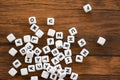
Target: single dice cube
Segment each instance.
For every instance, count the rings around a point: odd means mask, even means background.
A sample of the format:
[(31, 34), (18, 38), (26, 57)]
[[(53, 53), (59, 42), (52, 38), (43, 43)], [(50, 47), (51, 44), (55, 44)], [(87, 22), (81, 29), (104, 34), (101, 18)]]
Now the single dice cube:
[(74, 61), (79, 62), (81, 62), (82, 64), (83, 60), (83, 56), (79, 55), (76, 55), (76, 60)]
[(32, 63), (32, 58), (30, 57), (25, 56), (25, 63)]
[(63, 39), (63, 32), (56, 32), (56, 39)]
[(56, 65), (60, 62), (57, 57), (55, 57), (51, 59), (51, 62), (55, 65)]
[(42, 78), (47, 79), (48, 79), (49, 75), (49, 72), (45, 71), (43, 71), (41, 75)]
[(55, 23), (55, 22), (54, 18), (47, 18), (47, 25), (54, 25)]
[(105, 38), (101, 37), (99, 37), (97, 41), (98, 44), (102, 46), (105, 44), (106, 40)]
[(22, 65), (20, 61), (17, 59), (12, 63), (15, 68), (17, 68), (21, 66)]
[(28, 71), (31, 72), (35, 72), (35, 65), (28, 65)]
[(33, 58), (34, 54), (34, 51), (32, 50), (27, 50), (26, 52), (26, 56), (30, 58)]
[(65, 59), (65, 55), (63, 53), (59, 53), (57, 56), (58, 60), (62, 61), (63, 60)]
[(31, 76), (31, 80), (38, 80), (38, 76)]
[(61, 78), (62, 79), (66, 77), (66, 71), (64, 70), (59, 70), (58, 72), (59, 78)]
[(22, 46), (23, 44), (22, 39), (20, 38), (15, 40), (15, 44), (18, 48), (18, 46)]
[(70, 77), (70, 79), (75, 80), (79, 79), (78, 78), (78, 74), (73, 72), (72, 73)]
[(27, 43), (31, 41), (31, 36), (30, 35), (26, 35), (23, 37), (24, 43)]
[(55, 49), (51, 50), (51, 52), (53, 56), (57, 56), (59, 54), (59, 50), (57, 48), (53, 48)]
[(79, 53), (84, 57), (86, 57), (89, 53), (89, 51), (88, 50), (84, 48), (85, 49), (81, 49), (83, 50)]
[(83, 9), (85, 13), (87, 13), (93, 10), (92, 9), (92, 8), (90, 4), (87, 4), (83, 6)]
[(15, 56), (16, 55), (18, 51), (14, 48), (11, 48), (8, 52), (11, 56)]
[(49, 46), (44, 46), (42, 49), (45, 54), (48, 54), (51, 50)]
[(70, 43), (68, 42), (64, 42), (63, 47), (63, 49), (70, 49)]
[(67, 42), (72, 43), (76, 42), (75, 41), (75, 37), (73, 36), (68, 36), (67, 38)]
[(38, 37), (41, 38), (44, 34), (44, 32), (43, 31), (39, 29), (40, 30), (36, 30), (38, 31), (34, 34)]
[(47, 45), (54, 45), (54, 38), (47, 38)]
[(7, 37), (7, 39), (10, 43), (14, 41), (16, 38), (11, 32)]
[(63, 44), (62, 40), (57, 40), (55, 43), (56, 48), (60, 49), (63, 48)]
[(23, 68), (21, 69), (20, 70), (22, 76), (28, 75), (28, 71), (27, 68)]
[(41, 63), (42, 61), (42, 60), (41, 56), (35, 56), (35, 63)]
[(78, 41), (78, 45), (81, 47), (84, 47), (86, 44), (86, 42), (84, 38), (83, 38)]
[(65, 67), (66, 74), (71, 74), (72, 70), (72, 68), (70, 67)]
[(26, 48), (24, 47), (22, 47), (19, 51), (23, 57), (26, 53)]
[(8, 72), (10, 76), (14, 77), (17, 73), (17, 70), (15, 68), (11, 68)]
[(47, 67), (47, 71), (52, 74), (56, 72), (56, 68), (50, 65)]
[(57, 71), (62, 70), (62, 68), (61, 64), (58, 64), (53, 67), (55, 67)]
[(37, 31), (39, 28), (40, 27), (35, 24), (32, 24), (32, 26), (30, 28), (31, 31), (36, 32), (37, 32)]
[(59, 76), (55, 73), (53, 73), (50, 75), (50, 79), (53, 80), (57, 80), (57, 76)]
[(54, 36), (56, 32), (55, 30), (51, 29), (49, 29), (47, 35), (51, 37), (55, 37)]
[(32, 50), (34, 47), (34, 45), (30, 43), (27, 43), (25, 46), (26, 50)]
[(66, 57), (65, 60), (66, 65), (67, 64), (71, 64), (72, 62), (72, 58), (70, 57)]
[(47, 67), (50, 66), (50, 63), (43, 63), (43, 69), (46, 70), (47, 70)]
[(36, 47), (34, 50), (34, 54), (38, 56), (42, 53), (42, 50), (40, 48)]
[(38, 63), (35, 65), (37, 71), (38, 70), (42, 70), (43, 68), (43, 67), (42, 63)]
[(37, 38), (39, 37), (33, 36), (32, 35), (31, 42), (31, 43), (38, 44), (39, 39)]
[(48, 55), (44, 55), (43, 57), (42, 55), (42, 62), (45, 63), (49, 62), (49, 56)]
[(72, 56), (72, 52), (71, 49), (66, 49), (68, 50), (64, 50), (64, 53), (66, 57), (68, 57)]
[(33, 16), (29, 17), (28, 21), (29, 19), (29, 24), (36, 24), (36, 17), (34, 16)]
[(75, 35), (78, 33), (75, 27), (71, 28), (69, 30), (70, 35), (74, 36)]

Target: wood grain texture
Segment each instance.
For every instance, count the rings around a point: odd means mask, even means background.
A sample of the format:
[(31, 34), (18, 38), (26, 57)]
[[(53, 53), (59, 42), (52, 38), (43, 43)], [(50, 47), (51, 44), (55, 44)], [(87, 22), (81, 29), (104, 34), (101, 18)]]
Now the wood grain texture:
[[(75, 59), (75, 55), (81, 53), (79, 52), (83, 49), (77, 45), (77, 41), (81, 38), (85, 38), (87, 42), (87, 46), (84, 48), (86, 48), (90, 51), (90, 55), (88, 57), (84, 58), (84, 62), (82, 63), (83, 64), (74, 62), (73, 64), (67, 65), (63, 62), (60, 63), (64, 66), (70, 66), (73, 68), (73, 72), (75, 72), (79, 74), (79, 79), (77, 80), (120, 80), (120, 0), (18, 0), (20, 1), (14, 0), (0, 0), (0, 80), (29, 80), (31, 75), (37, 75), (39, 76), (39, 80), (45, 80), (40, 77), (42, 71), (38, 71), (34, 73), (30, 73), (28, 76), (22, 77), (20, 75), (19, 69), (25, 67), (27, 67), (27, 64), (24, 64), (24, 58), (19, 54), (18, 53), (15, 57), (11, 57), (8, 53), (8, 51), (11, 47), (15, 47), (13, 42), (11, 45), (6, 39), (6, 36), (10, 33), (14, 33), (17, 38), (24, 37), (22, 36), (28, 34), (33, 35), (35, 34), (31, 31), (29, 30), (30, 26), (28, 22), (28, 17), (32, 16), (36, 16), (37, 18), (37, 24), (39, 25), (40, 29), (44, 31), (45, 33), (44, 37), (39, 40), (39, 45), (37, 46), (41, 48), (46, 45), (46, 41), (42, 41), (47, 39), (47, 34), (46, 34), (49, 28), (53, 28), (57, 31), (63, 31), (64, 33), (64, 37), (63, 41), (66, 41), (67, 36), (69, 35), (68, 30), (70, 28), (74, 26), (78, 29), (78, 33), (75, 37), (76, 41), (76, 43), (71, 45), (71, 49), (73, 50), (73, 60)], [(12, 63), (16, 58), (20, 59), (20, 60), (23, 64), (18, 70), (18, 74), (13, 78), (8, 74), (8, 70), (12, 67)], [(106, 44), (102, 47), (96, 44), (96, 42), (99, 36), (104, 36), (107, 40)], [(82, 6), (86, 4), (87, 3), (91, 4), (93, 10), (91, 13), (85, 14), (82, 8)], [(47, 26), (46, 23), (46, 19), (49, 17), (54, 17), (55, 19), (55, 25), (53, 26)], [(69, 80), (69, 76), (68, 75), (65, 79), (65, 80)], [(16, 49), (18, 50), (21, 48), (19, 47)], [(52, 57), (50, 53), (50, 57)]]

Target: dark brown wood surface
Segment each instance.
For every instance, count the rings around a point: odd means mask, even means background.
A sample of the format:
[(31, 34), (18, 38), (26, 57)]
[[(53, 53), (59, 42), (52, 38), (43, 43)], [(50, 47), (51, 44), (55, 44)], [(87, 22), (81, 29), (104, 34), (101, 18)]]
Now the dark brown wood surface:
[[(45, 41), (47, 37), (47, 30), (50, 28), (54, 29), (57, 31), (63, 31), (64, 33), (64, 41), (66, 41), (66, 37), (69, 35), (68, 30), (70, 28), (74, 26), (78, 29), (78, 33), (75, 37), (76, 41), (76, 43), (71, 45), (71, 49), (73, 50), (73, 58), (74, 62), (70, 65), (66, 65), (62, 61), (63, 66), (70, 66), (73, 68), (73, 72), (75, 72), (79, 74), (79, 79), (77, 80), (120, 80), (120, 0), (0, 0), (0, 80), (30, 80), (30, 76), (34, 75), (38, 75), (39, 76), (39, 80), (45, 80), (40, 77), (42, 71), (38, 71), (34, 73), (29, 73), (29, 75), (27, 76), (22, 77), (20, 74), (19, 69), (27, 66), (24, 62), (24, 57), (21, 56), (20, 53), (13, 57), (8, 54), (8, 50), (12, 47), (15, 47), (14, 43), (10, 44), (7, 40), (6, 37), (9, 33), (13, 33), (18, 38), (22, 38), (24, 34), (25, 35), (27, 34), (34, 35), (34, 33), (29, 30), (30, 26), (28, 22), (28, 17), (32, 16), (36, 16), (37, 18), (37, 24), (39, 25), (40, 29), (44, 31), (45, 33), (44, 37), (42, 37), (39, 41), (39, 45), (35, 45), (41, 48), (46, 45)], [(84, 47), (86, 48), (90, 51), (90, 55), (88, 57), (84, 58), (84, 62), (82, 64), (80, 63), (76, 63), (75, 60), (75, 55), (80, 53), (81, 49), (77, 44), (77, 41), (82, 37), (86, 39), (87, 43), (88, 44)], [(19, 59), (22, 63), (21, 67), (16, 70), (18, 70), (18, 74), (14, 77), (9, 76), (8, 71), (12, 67), (12, 63), (15, 59)], [(87, 3), (91, 4), (91, 5), (93, 9), (91, 13), (85, 14), (82, 8), (82, 6), (86, 4)], [(96, 42), (99, 36), (104, 36), (107, 40), (106, 44), (103, 47), (98, 45)], [(46, 19), (49, 17), (54, 17), (55, 19), (55, 25), (53, 26), (47, 26), (46, 23)], [(67, 76), (65, 80), (69, 80), (69, 76)], [(17, 47), (18, 51), (21, 47)]]

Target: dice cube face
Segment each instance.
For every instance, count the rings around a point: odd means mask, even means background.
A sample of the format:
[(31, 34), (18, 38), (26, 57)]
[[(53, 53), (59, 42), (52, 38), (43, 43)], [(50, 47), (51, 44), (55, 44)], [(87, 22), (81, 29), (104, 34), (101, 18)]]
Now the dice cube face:
[(75, 35), (78, 33), (76, 28), (74, 27), (72, 28), (70, 28), (69, 31), (70, 35), (74, 36)]
[(105, 44), (106, 40), (105, 38), (101, 37), (99, 37), (97, 41), (98, 44), (102, 46)]
[(66, 74), (71, 74), (72, 70), (72, 68), (70, 67), (65, 67)]
[(42, 60), (41, 56), (35, 56), (35, 63), (41, 63), (42, 61)]
[(72, 73), (70, 77), (70, 79), (75, 80), (79, 79), (78, 78), (78, 74), (73, 72)]
[(36, 32), (39, 28), (40, 27), (35, 24), (32, 24), (32, 26), (30, 28), (31, 31)]
[(43, 31), (39, 29), (40, 30), (36, 30), (38, 31), (34, 34), (39, 38), (41, 38), (44, 34), (44, 32)]
[(57, 57), (55, 57), (51, 59), (51, 62), (55, 65), (56, 65), (60, 62)]
[(55, 30), (51, 29), (49, 29), (47, 35), (51, 37), (55, 37), (54, 36), (56, 32)]
[(48, 66), (47, 68), (47, 72), (52, 73), (53, 67), (54, 66)]
[(66, 57), (65, 60), (66, 65), (67, 64), (71, 64), (72, 62), (72, 58), (70, 57)]
[(68, 42), (64, 42), (63, 47), (63, 49), (70, 49), (70, 43)]
[(51, 52), (53, 56), (57, 56), (59, 54), (59, 50), (57, 48), (53, 48), (55, 49), (51, 50)]
[(87, 44), (84, 38), (83, 38), (78, 41), (78, 45), (81, 47), (83, 47)]
[(84, 47), (80, 53), (83, 57), (86, 57), (89, 53), (90, 52), (86, 49)]
[(15, 56), (16, 55), (18, 51), (14, 48), (11, 48), (8, 52), (11, 56)]
[(43, 69), (46, 70), (47, 70), (47, 67), (50, 66), (50, 63), (43, 63)]
[(62, 68), (61, 64), (58, 64), (53, 67), (55, 67), (57, 71), (62, 70)]
[(42, 62), (45, 63), (49, 62), (49, 56), (48, 55), (44, 55), (43, 57), (42, 55)]
[(49, 46), (44, 46), (42, 49), (44, 53), (44, 54), (48, 54), (51, 50)]
[(58, 72), (59, 78), (63, 79), (66, 75), (66, 71), (64, 70), (59, 70)]
[(40, 48), (36, 47), (34, 50), (34, 54), (38, 56), (42, 53), (42, 50)]
[(38, 80), (38, 76), (31, 76), (31, 80)]
[(27, 43), (25, 46), (26, 50), (32, 50), (34, 47), (34, 45), (30, 43)]
[(64, 53), (66, 57), (68, 57), (72, 56), (72, 52), (71, 49), (66, 49), (68, 50), (64, 50)]
[(47, 18), (47, 25), (54, 25), (55, 23), (55, 22), (54, 18)]
[(28, 71), (31, 72), (35, 72), (35, 65), (28, 65)]
[(65, 59), (65, 55), (63, 53), (59, 53), (57, 56), (58, 60), (61, 61)]
[(90, 4), (87, 4), (83, 6), (83, 9), (85, 13), (87, 13), (93, 10), (92, 9), (92, 8)]
[(83, 56), (79, 55), (76, 55), (76, 60), (74, 61), (79, 62), (81, 62), (82, 64), (83, 60)]
[(63, 32), (56, 32), (56, 39), (63, 39)]
[(43, 71), (41, 75), (42, 78), (47, 79), (48, 79), (49, 75), (50, 74), (46, 71)]
[(10, 33), (7, 37), (7, 39), (10, 43), (14, 41), (16, 38), (14, 35), (15, 34)]
[(63, 48), (63, 44), (62, 40), (57, 40), (55, 43), (56, 48), (60, 49)]
[(20, 61), (17, 59), (12, 63), (15, 68), (17, 68), (21, 66), (22, 65)]
[(19, 51), (23, 57), (26, 53), (26, 48), (24, 47), (19, 50)]
[(25, 57), (25, 63), (32, 63), (32, 58), (30, 58), (26, 56)]
[(68, 36), (67, 38), (67, 42), (72, 43), (76, 42), (75, 41), (75, 37), (73, 36)]
[(33, 58), (34, 52), (33, 50), (27, 50), (26, 52), (26, 56), (30, 58)]
[(37, 71), (38, 70), (42, 70), (43, 68), (43, 67), (42, 63), (38, 63), (35, 65)]
[(39, 37), (33, 36), (32, 35), (31, 42), (31, 43), (38, 44), (39, 39), (37, 38)]
[(22, 68), (20, 71), (22, 76), (28, 75), (28, 71), (27, 68)]
[(29, 17), (28, 21), (29, 19), (29, 24), (36, 24), (36, 17), (34, 16), (33, 16)]
[(18, 46), (22, 46), (23, 44), (22, 39), (20, 38), (15, 40), (15, 44), (18, 48)]
[(30, 35), (26, 35), (23, 37), (24, 43), (27, 43), (31, 41), (31, 36)]
[(17, 70), (15, 68), (11, 68), (8, 72), (10, 76), (14, 77), (17, 73)]
[(57, 80), (57, 74), (56, 73), (52, 73), (50, 76), (50, 79), (55, 80)]
[(54, 45), (54, 38), (48, 38), (47, 41), (47, 45)]

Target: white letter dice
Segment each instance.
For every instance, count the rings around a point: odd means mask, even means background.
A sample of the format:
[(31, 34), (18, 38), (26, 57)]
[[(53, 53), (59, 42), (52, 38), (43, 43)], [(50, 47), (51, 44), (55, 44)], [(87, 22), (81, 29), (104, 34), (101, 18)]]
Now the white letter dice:
[(106, 40), (105, 38), (101, 37), (100, 36), (97, 42), (99, 45), (103, 46), (105, 44)]
[(55, 22), (54, 18), (47, 18), (47, 25), (54, 25), (55, 23)]
[(27, 68), (22, 68), (20, 71), (22, 76), (28, 75), (28, 71)]
[(90, 12), (92, 10), (92, 6), (91, 8), (90, 4), (87, 4), (83, 6), (83, 8), (85, 12), (86, 13)]
[(18, 51), (14, 48), (11, 48), (8, 52), (11, 56), (15, 56), (16, 55)]
[(86, 43), (85, 38), (84, 40), (83, 38), (79, 40), (78, 43), (79, 46), (82, 47), (86, 45)]
[(74, 36), (75, 35), (77, 34), (77, 31), (75, 27), (74, 27), (70, 29), (69, 30), (70, 35)]
[(17, 68), (21, 66), (22, 65), (20, 61), (17, 59), (12, 63), (15, 68)]
[(89, 53), (89, 51), (88, 50), (84, 48), (85, 49), (81, 49), (83, 50), (79, 53), (84, 57), (86, 57)]
[(32, 16), (33, 17), (29, 17), (29, 24), (36, 24), (36, 17)]
[(13, 42), (16, 38), (11, 32), (7, 37), (7, 39), (9, 42)]
[(13, 77), (17, 74), (17, 70), (13, 68), (12, 68), (7, 72)]

